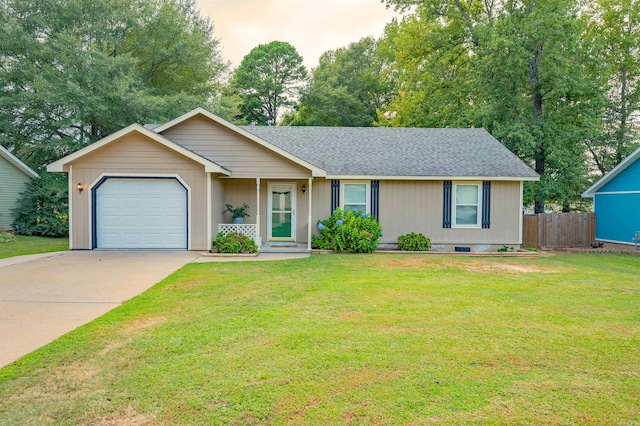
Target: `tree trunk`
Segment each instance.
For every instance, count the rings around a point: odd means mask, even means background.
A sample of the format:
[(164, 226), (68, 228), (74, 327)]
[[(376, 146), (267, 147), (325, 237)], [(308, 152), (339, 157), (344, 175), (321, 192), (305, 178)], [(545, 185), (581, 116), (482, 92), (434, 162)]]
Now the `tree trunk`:
[[(539, 82), (538, 63), (542, 50), (542, 45), (537, 45), (533, 52), (533, 57), (529, 63), (529, 75), (532, 98), (532, 112), (534, 121), (537, 125), (539, 130), (541, 129), (543, 98)], [(539, 132), (540, 139), (536, 150), (535, 159), (535, 171), (541, 176), (545, 173), (546, 153), (543, 135)], [(535, 197), (535, 213), (544, 213), (545, 209), (545, 197), (537, 190)]]
[(616, 164), (619, 164), (624, 158), (624, 148), (627, 130), (627, 121), (629, 115), (627, 105), (627, 70), (623, 68), (620, 78), (621, 87), (620, 88), (620, 123), (616, 139)]

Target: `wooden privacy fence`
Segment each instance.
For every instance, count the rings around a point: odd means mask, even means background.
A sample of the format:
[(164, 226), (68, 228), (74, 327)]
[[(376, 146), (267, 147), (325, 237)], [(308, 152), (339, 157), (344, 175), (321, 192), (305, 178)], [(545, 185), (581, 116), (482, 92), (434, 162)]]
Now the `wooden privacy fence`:
[(523, 219), (523, 240), (522, 245), (525, 247), (566, 247), (587, 246), (595, 240), (595, 213), (591, 212), (587, 213), (557, 213), (545, 214), (525, 215)]

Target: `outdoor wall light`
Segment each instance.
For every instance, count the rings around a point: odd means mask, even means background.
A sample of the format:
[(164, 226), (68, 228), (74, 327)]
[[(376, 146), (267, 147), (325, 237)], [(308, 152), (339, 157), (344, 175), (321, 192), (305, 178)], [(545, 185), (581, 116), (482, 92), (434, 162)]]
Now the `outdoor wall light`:
[(82, 184), (83, 183), (78, 183), (77, 186), (78, 191), (81, 193), (83, 191), (84, 187)]
[(301, 188), (303, 195), (306, 191), (306, 185), (302, 185), (302, 188)]

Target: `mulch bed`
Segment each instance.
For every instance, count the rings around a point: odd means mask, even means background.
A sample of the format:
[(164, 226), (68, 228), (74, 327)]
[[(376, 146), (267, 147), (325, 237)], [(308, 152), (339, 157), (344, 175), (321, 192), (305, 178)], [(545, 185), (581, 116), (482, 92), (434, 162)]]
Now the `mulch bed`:
[(549, 250), (562, 252), (577, 253), (622, 253), (640, 255), (640, 245), (637, 250), (633, 245), (618, 244), (612, 243), (604, 243), (603, 247), (599, 248), (585, 247), (557, 248), (549, 248)]

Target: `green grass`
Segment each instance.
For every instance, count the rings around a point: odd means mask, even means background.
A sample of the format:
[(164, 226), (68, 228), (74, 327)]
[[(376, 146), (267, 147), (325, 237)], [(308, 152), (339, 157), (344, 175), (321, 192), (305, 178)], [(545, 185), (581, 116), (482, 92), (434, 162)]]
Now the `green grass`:
[(537, 259), (473, 258), (378, 254), (374, 255), (315, 255), (308, 259), (274, 262), (189, 264), (147, 292), (97, 320), (0, 370), (0, 424), (479, 424), (640, 424), (640, 257), (628, 255), (587, 255), (561, 254)]
[(0, 243), (0, 259), (31, 254), (45, 253), (68, 250), (68, 238), (53, 238), (29, 236), (16, 235), (16, 241), (9, 243)]

